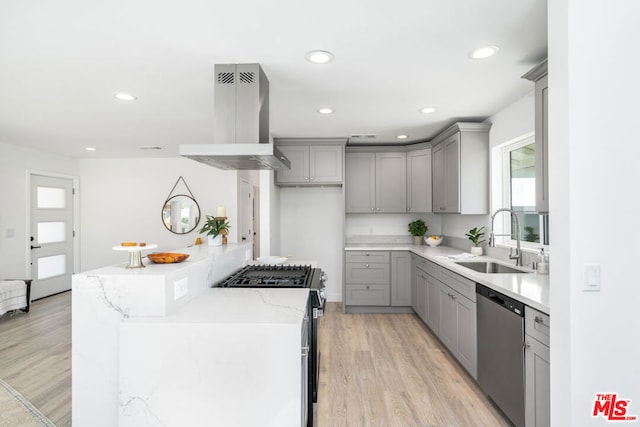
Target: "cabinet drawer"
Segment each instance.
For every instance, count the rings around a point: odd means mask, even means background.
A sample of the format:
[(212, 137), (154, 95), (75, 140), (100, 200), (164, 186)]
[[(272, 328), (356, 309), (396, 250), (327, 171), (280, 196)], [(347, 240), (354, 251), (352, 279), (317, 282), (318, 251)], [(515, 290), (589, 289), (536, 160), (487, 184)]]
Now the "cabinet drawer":
[(549, 346), (550, 328), (550, 316), (534, 309), (528, 306), (525, 306), (525, 332), (547, 346)]
[(346, 304), (349, 305), (384, 306), (388, 306), (390, 303), (390, 285), (370, 284), (349, 285), (349, 283), (346, 287)]
[(346, 263), (346, 284), (383, 284), (390, 285), (390, 264), (386, 263)]
[(439, 267), (439, 271), (440, 275), (439, 279), (444, 283), (464, 296), (472, 301), (476, 302), (476, 291), (475, 282), (449, 270), (445, 268)]
[(419, 257), (418, 257), (416, 261), (416, 266), (426, 273), (437, 279), (438, 279), (438, 271), (439, 267), (434, 263), (423, 258)]
[(385, 251), (347, 251), (346, 254), (346, 262), (375, 263), (390, 263), (390, 257), (389, 252)]

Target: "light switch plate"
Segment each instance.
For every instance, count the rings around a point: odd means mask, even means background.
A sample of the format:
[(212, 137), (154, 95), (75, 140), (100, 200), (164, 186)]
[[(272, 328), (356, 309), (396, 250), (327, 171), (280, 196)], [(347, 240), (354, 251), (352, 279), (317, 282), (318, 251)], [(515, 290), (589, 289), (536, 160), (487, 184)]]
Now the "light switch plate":
[(583, 291), (592, 292), (600, 292), (600, 264), (586, 264), (584, 267), (584, 284)]
[(188, 278), (184, 278), (174, 282), (174, 300), (177, 300), (187, 295), (188, 293)]

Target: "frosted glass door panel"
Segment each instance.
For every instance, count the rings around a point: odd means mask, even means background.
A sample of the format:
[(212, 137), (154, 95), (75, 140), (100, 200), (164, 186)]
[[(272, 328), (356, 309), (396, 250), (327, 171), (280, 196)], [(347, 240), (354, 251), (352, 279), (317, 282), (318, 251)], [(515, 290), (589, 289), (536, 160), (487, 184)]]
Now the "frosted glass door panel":
[(61, 188), (45, 187), (37, 187), (37, 209), (65, 209), (65, 189)]
[(51, 256), (38, 258), (38, 280), (40, 280), (56, 276), (64, 275), (66, 271), (65, 264), (66, 266), (66, 256), (63, 254)]
[(37, 224), (37, 230), (38, 244), (61, 242), (65, 241), (66, 226), (65, 222), (42, 222)]

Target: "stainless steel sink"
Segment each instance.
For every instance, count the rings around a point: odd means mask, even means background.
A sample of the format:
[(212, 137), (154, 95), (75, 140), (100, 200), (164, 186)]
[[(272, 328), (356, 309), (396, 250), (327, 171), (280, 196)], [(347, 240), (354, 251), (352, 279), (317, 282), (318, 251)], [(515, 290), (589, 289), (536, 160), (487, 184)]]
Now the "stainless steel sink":
[(489, 261), (461, 261), (455, 263), (459, 265), (481, 273), (497, 274), (504, 273), (529, 273), (529, 272), (515, 268), (506, 265), (493, 262)]

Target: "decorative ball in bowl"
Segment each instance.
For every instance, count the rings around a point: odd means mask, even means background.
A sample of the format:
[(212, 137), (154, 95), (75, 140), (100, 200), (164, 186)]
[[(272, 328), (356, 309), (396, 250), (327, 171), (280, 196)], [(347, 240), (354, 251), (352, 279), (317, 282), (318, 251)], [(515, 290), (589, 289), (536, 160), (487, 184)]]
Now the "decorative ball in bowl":
[(444, 238), (435, 235), (431, 235), (429, 236), (425, 236), (424, 241), (425, 239), (425, 243), (431, 247), (435, 247), (440, 245), (442, 243), (443, 239)]

